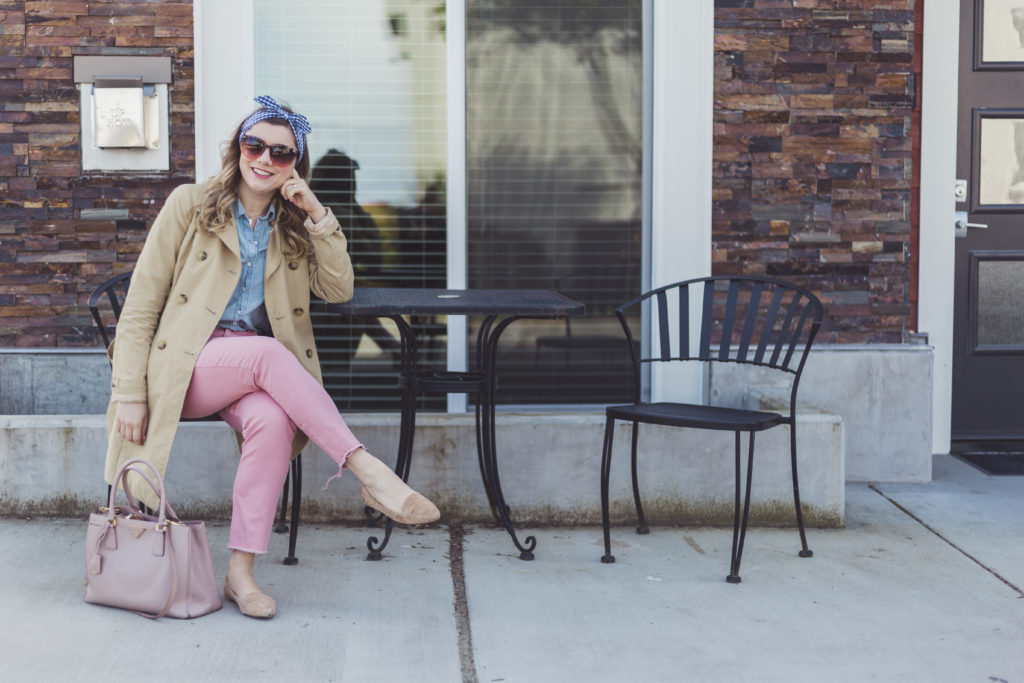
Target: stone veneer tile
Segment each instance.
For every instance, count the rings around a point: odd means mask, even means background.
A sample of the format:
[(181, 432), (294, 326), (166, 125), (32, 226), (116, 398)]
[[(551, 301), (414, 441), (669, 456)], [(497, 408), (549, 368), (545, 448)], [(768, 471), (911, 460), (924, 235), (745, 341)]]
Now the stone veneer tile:
[[(806, 285), (831, 304), (823, 341), (864, 342), (899, 341), (911, 323), (910, 278), (912, 144), (909, 124), (913, 105), (914, 1), (858, 2), (855, 7), (835, 7), (833, 2), (801, 0), (781, 4), (773, 0), (739, 0), (716, 3), (715, 141), (713, 171), (713, 272), (721, 273), (761, 271)], [(763, 234), (781, 240), (769, 249), (758, 245)]]

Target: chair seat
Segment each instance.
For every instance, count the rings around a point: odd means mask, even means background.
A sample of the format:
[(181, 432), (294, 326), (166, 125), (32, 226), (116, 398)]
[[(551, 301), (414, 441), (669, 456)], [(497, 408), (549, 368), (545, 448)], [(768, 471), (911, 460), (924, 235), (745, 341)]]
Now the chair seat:
[(788, 417), (777, 413), (693, 404), (659, 402), (612, 406), (606, 408), (606, 415), (615, 419), (672, 426), (734, 431), (760, 431), (789, 422)]

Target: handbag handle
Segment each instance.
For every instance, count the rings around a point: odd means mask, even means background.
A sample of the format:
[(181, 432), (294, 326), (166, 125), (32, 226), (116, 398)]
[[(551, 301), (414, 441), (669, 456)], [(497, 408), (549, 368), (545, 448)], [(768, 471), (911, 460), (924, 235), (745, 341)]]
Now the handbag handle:
[[(107, 515), (108, 525), (113, 524), (115, 509), (116, 493), (120, 485), (132, 501), (125, 479), (128, 471), (134, 471), (140, 474), (145, 481), (159, 494), (160, 500), (158, 514), (158, 524), (162, 527), (167, 525), (166, 502), (166, 493), (163, 479), (156, 467), (147, 460), (140, 458), (133, 458), (124, 463), (115, 476), (109, 495)], [(144, 475), (134, 466), (138, 464), (145, 465), (151, 470), (155, 476), (158, 489), (148, 477)]]
[[(132, 465), (129, 469), (142, 477), (155, 493), (159, 495), (160, 489), (147, 472), (136, 465)], [(143, 515), (140, 505), (128, 487), (122, 487), (127, 498), (132, 511), (140, 515)], [(180, 519), (172, 507), (170, 503), (165, 501), (164, 505), (167, 513), (167, 518), (172, 521), (180, 523)]]

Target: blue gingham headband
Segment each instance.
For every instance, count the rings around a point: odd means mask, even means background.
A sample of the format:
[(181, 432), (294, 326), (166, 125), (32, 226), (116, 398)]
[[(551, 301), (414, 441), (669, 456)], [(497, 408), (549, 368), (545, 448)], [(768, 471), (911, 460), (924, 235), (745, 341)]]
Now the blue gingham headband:
[(295, 137), (298, 149), (298, 160), (303, 159), (306, 143), (306, 136), (312, 129), (307, 118), (303, 115), (285, 110), (272, 98), (268, 96), (259, 96), (253, 99), (264, 107), (251, 115), (243, 122), (240, 130), (239, 143), (249, 129), (258, 122), (268, 119), (277, 118), (286, 120), (289, 124)]

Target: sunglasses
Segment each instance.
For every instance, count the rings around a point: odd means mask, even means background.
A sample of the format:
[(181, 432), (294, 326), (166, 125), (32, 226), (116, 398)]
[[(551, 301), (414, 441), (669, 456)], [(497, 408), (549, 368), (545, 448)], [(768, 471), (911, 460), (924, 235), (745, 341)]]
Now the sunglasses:
[(278, 167), (287, 167), (296, 161), (298, 157), (298, 151), (284, 145), (274, 145), (270, 146), (264, 141), (258, 137), (246, 135), (241, 138), (240, 145), (240, 151), (247, 159), (255, 159), (260, 157), (265, 150), (269, 148), (271, 162)]

